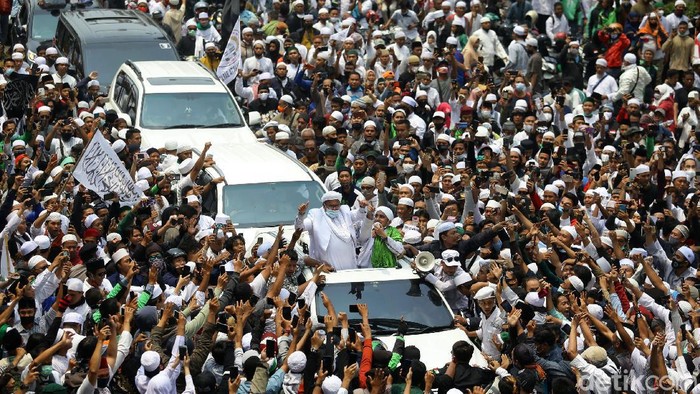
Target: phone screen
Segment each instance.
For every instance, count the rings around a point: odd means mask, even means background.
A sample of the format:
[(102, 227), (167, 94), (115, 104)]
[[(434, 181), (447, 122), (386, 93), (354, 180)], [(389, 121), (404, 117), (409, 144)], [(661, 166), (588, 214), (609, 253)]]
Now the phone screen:
[(351, 304), (349, 307), (349, 312), (352, 313), (359, 313), (359, 309), (357, 305), (358, 304)]
[(275, 355), (275, 340), (268, 339), (266, 342), (266, 347), (265, 351), (268, 358), (273, 358)]
[(282, 310), (282, 317), (286, 320), (291, 320), (292, 316), (291, 315), (292, 310), (291, 307), (283, 307)]

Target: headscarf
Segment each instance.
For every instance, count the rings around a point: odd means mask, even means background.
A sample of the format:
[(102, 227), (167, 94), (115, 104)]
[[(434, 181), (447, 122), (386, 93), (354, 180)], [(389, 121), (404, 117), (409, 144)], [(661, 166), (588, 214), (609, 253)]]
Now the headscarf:
[(467, 68), (471, 69), (473, 63), (478, 61), (478, 48), (476, 43), (479, 39), (478, 35), (473, 35), (469, 37), (469, 38), (467, 43), (462, 51), (464, 58), (464, 63)]
[(657, 17), (658, 22), (656, 29), (652, 29), (648, 20), (644, 26), (640, 28), (638, 34), (639, 36), (646, 35), (650, 35), (655, 39), (656, 43), (656, 49), (660, 49), (662, 45), (662, 40), (661, 36), (668, 37), (668, 33), (665, 30), (659, 18)]
[(654, 99), (653, 104), (655, 106), (657, 106), (662, 102), (670, 97), (674, 94), (674, 89), (669, 86), (665, 84), (655, 86), (655, 90), (659, 90), (661, 94), (661, 96), (658, 100)]

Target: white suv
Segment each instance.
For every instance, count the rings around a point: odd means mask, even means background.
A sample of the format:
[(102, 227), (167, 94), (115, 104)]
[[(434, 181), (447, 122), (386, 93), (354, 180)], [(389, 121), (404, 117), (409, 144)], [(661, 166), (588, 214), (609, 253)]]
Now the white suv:
[[(451, 360), (452, 345), (456, 342), (462, 340), (474, 345), (467, 335), (460, 329), (453, 326), (454, 316), (442, 294), (433, 286), (415, 274), (406, 259), (402, 259), (397, 262), (401, 268), (362, 269), (346, 270), (325, 274), (325, 284), (317, 291), (310, 308), (312, 320), (318, 323), (327, 312), (319, 294), (322, 290), (332, 302), (336, 311), (348, 313), (349, 323), (354, 327), (362, 321), (359, 313), (349, 313), (351, 304), (367, 304), (369, 312), (369, 321), (373, 334), (373, 338), (381, 341), (387, 350), (392, 351), (399, 322), (403, 319), (408, 324), (408, 331), (404, 338), (406, 346), (416, 346), (421, 352), (421, 360), (429, 370), (442, 367)], [(482, 368), (487, 368), (487, 362), (477, 347), (469, 364)], [(303, 273), (308, 279), (313, 275), (308, 269)]]
[[(133, 126), (141, 131), (144, 138), (154, 137), (160, 140), (173, 140), (198, 146), (206, 139), (212, 142), (252, 141), (255, 137), (247, 125), (243, 115), (230, 91), (216, 76), (200, 63), (196, 62), (170, 61), (144, 61), (138, 62), (126, 61), (118, 70), (110, 87), (106, 108), (115, 110), (119, 115), (125, 114), (130, 117)], [(260, 124), (260, 115), (256, 112), (250, 112), (249, 119), (251, 124)]]

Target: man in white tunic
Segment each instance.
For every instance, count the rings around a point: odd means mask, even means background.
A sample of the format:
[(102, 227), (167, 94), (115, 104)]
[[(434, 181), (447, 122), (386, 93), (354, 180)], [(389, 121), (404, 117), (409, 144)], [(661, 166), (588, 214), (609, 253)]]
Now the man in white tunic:
[(358, 268), (356, 252), (357, 242), (357, 229), (363, 220), (367, 220), (366, 200), (361, 202), (358, 210), (352, 210), (346, 205), (341, 205), (341, 193), (330, 191), (322, 196), (323, 207), (310, 209), (307, 216), (308, 202), (299, 206), (297, 218), (295, 224), (296, 228), (308, 231), (310, 240), (309, 253), (312, 258), (330, 264), (336, 271)]

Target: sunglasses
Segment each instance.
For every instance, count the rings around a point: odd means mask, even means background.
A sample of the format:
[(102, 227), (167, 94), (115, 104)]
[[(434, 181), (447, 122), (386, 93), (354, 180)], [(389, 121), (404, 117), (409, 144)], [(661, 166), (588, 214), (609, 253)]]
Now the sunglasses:
[(444, 258), (443, 260), (446, 262), (457, 262), (459, 261), (459, 257), (457, 255), (456, 257), (452, 257)]

